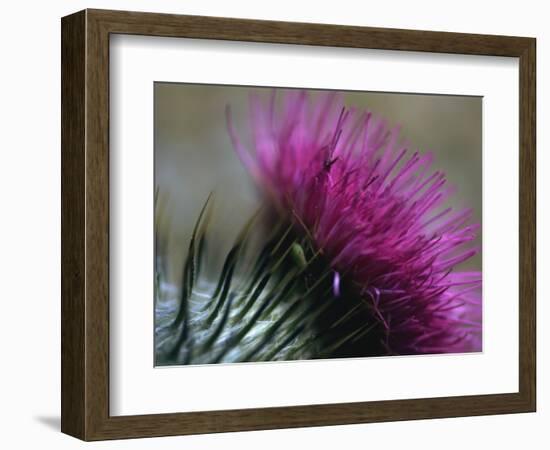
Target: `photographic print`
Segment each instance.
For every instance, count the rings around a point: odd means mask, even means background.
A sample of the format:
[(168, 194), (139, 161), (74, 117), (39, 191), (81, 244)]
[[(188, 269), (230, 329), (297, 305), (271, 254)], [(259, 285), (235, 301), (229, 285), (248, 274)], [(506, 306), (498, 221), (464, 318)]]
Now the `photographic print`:
[(155, 120), (155, 263), (155, 366), (168, 366), (482, 352), (482, 256), (481, 252), (482, 188), (482, 97), (213, 85), (156, 82), (154, 86)]
[(536, 38), (509, 36), (88, 9), (63, 17), (61, 23), (61, 339), (61, 431), (87, 441), (534, 412), (536, 403)]

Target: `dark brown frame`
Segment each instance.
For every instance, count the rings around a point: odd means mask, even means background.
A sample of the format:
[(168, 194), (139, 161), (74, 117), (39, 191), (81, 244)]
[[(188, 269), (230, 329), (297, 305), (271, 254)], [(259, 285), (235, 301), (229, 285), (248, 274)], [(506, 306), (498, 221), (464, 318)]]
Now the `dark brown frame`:
[[(536, 39), (530, 38), (342, 26), (97, 10), (87, 10), (62, 18), (62, 386), (62, 431), (85, 440), (95, 440), (330, 425), (525, 412), (536, 411), (535, 269), (536, 213), (535, 199), (536, 139), (535, 109)], [(519, 393), (282, 407), (238, 410), (129, 416), (109, 416), (109, 70), (109, 35), (113, 33), (325, 46), (518, 57), (520, 77), (520, 138), (519, 143), (520, 173), (519, 346)]]

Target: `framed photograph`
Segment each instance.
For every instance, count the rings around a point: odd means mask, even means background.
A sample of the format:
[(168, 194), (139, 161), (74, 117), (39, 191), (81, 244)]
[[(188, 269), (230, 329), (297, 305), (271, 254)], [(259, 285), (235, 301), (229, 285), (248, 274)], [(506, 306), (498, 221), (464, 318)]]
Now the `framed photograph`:
[(85, 9), (62, 20), (62, 432), (87, 440), (129, 438), (526, 412), (536, 411), (535, 273), (535, 75), (535, 38), (481, 35)]

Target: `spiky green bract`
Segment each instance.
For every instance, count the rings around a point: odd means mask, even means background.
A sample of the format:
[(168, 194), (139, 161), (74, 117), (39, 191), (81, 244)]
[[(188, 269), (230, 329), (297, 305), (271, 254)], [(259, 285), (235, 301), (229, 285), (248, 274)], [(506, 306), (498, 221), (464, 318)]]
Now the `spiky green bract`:
[(245, 262), (244, 251), (251, 238), (251, 229), (258, 225), (254, 217), (244, 227), (226, 256), (223, 266), (214, 283), (205, 282), (203, 270), (211, 207), (208, 200), (199, 216), (190, 240), (179, 287), (172, 286), (163, 272), (167, 267), (165, 255), (159, 252), (156, 263), (156, 365), (176, 365), (307, 359), (353, 356), (364, 356), (368, 349), (363, 338), (377, 327), (377, 322), (366, 315), (366, 308), (344, 295), (335, 298), (333, 291), (333, 274), (321, 255), (313, 249), (307, 237), (298, 237), (291, 224), (280, 221), (258, 251), (251, 265)]

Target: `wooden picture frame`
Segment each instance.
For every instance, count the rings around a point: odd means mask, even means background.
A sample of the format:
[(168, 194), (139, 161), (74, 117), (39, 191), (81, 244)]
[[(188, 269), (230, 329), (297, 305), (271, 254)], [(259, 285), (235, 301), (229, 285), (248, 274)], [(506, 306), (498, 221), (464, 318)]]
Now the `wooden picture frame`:
[[(344, 424), (527, 412), (535, 411), (536, 403), (535, 263), (536, 224), (535, 180), (536, 170), (535, 80), (536, 40), (531, 38), (280, 22), (98, 10), (87, 10), (62, 18), (62, 376), (62, 432), (86, 440), (114, 439)], [(519, 58), (520, 175), (519, 232), (519, 393), (297, 406), (253, 409), (126, 416), (109, 416), (109, 38), (110, 34), (128, 34), (290, 44), (514, 57)]]

